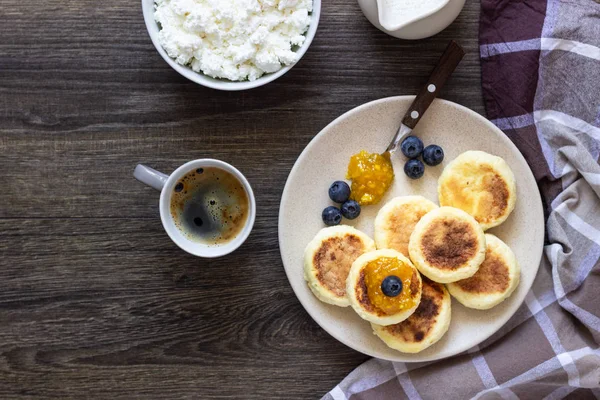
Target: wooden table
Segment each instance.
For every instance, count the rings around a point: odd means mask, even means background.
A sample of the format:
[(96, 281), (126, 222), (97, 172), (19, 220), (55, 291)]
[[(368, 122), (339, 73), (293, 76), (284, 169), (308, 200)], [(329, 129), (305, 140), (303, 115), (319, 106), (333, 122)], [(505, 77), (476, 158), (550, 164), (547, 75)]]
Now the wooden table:
[[(425, 41), (405, 42), (385, 35), (368, 24), (354, 0), (325, 0), (319, 31), (309, 51), (291, 72), (267, 86), (252, 91), (229, 93), (206, 89), (182, 78), (159, 57), (145, 30), (139, 1), (46, 0), (42, 1), (0, 0), (0, 398), (171, 398), (318, 399), (367, 358), (329, 337), (306, 313), (290, 288), (280, 259), (277, 234), (278, 207), (285, 180), (297, 156), (314, 135), (340, 114), (367, 101), (399, 94), (413, 94), (424, 81), (449, 39), (457, 39), (469, 52), (441, 96), (483, 113), (477, 40), (479, 3), (470, 0), (456, 22), (443, 33)], [(203, 260), (184, 253), (169, 240), (158, 218), (158, 193), (133, 179), (132, 170), (140, 161), (168, 173), (186, 161), (203, 157), (219, 158), (237, 166), (255, 187), (259, 215), (251, 238), (235, 254), (216, 260)]]

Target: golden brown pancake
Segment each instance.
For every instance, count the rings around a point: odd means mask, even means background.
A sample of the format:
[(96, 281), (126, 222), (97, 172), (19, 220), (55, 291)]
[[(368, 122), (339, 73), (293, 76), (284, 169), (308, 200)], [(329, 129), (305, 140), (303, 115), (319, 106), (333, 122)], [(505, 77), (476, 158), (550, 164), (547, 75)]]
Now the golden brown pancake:
[(438, 184), (439, 201), (441, 206), (449, 206), (461, 209), (474, 217), (482, 226), (484, 230), (499, 225), (506, 220), (515, 207), (516, 199), (516, 186), (514, 174), (508, 165), (502, 158), (480, 151), (469, 151), (460, 155), (447, 165), (439, 179)]
[[(346, 291), (350, 304), (360, 317), (368, 321), (383, 325), (388, 325), (397, 323), (409, 317), (416, 309), (420, 301), (421, 293), (421, 279), (420, 275), (409, 259), (397, 251), (389, 249), (378, 250), (363, 254), (353, 264), (347, 278), (346, 287)], [(401, 296), (405, 299), (410, 299), (414, 303), (411, 307), (389, 314), (378, 308), (369, 297), (366, 281), (366, 270), (370, 262), (374, 261), (381, 258), (394, 258), (400, 261), (403, 267), (410, 268), (407, 279), (403, 285), (403, 290)]]
[(513, 252), (507, 245), (494, 235), (486, 234), (486, 257), (476, 274), (469, 278), (448, 284), (448, 290), (459, 302), (467, 307), (478, 309), (489, 309), (502, 302), (512, 294), (518, 285), (520, 278), (520, 267)]
[(394, 249), (409, 257), (408, 246), (410, 237), (418, 221), (427, 213), (438, 207), (438, 206), (429, 200), (421, 196), (401, 196), (393, 199), (388, 202), (380, 209), (375, 220), (375, 230), (374, 237), (376, 245), (378, 249)]
[(386, 326), (371, 324), (375, 334), (381, 338), (388, 346), (402, 352), (411, 353), (417, 353), (436, 343), (447, 331), (450, 324), (451, 314), (451, 301), (450, 296), (444, 285), (434, 282), (423, 276), (421, 302), (415, 312), (406, 320), (397, 324)]
[(350, 226), (341, 225), (322, 229), (309, 244), (305, 250), (304, 275), (309, 286), (317, 298), (324, 302), (343, 307), (347, 307), (349, 302), (346, 296), (346, 279), (353, 262), (362, 254), (375, 249), (374, 241), (362, 232)]
[(409, 251), (411, 259), (420, 272), (432, 280), (441, 283), (448, 283), (467, 278), (475, 274), (485, 257), (485, 237), (482, 229), (473, 217), (461, 210), (449, 207), (441, 207), (430, 212), (423, 217), (416, 226), (411, 236), (409, 244)]

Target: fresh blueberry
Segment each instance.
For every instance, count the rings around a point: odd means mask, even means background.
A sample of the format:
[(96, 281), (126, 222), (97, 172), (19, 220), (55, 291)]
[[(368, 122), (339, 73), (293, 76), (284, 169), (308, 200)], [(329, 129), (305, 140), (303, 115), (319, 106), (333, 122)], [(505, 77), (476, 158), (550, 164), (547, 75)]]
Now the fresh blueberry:
[(384, 295), (390, 297), (395, 297), (399, 295), (402, 291), (403, 285), (401, 280), (399, 277), (392, 275), (388, 276), (382, 281), (381, 288)]
[(356, 218), (360, 215), (361, 211), (361, 209), (360, 204), (353, 200), (348, 200), (342, 205), (341, 210), (342, 215), (346, 218), (350, 220), (352, 220)]
[(336, 181), (329, 187), (329, 196), (331, 200), (337, 203), (341, 204), (345, 202), (349, 199), (351, 191), (349, 186), (346, 182), (342, 181)]
[(429, 145), (424, 149), (423, 154), (423, 160), (426, 164), (430, 166), (434, 166), (438, 165), (442, 162), (444, 158), (444, 154), (443, 150), (440, 146), (434, 145)]
[(404, 171), (407, 176), (412, 179), (418, 179), (423, 176), (424, 172), (424, 165), (422, 161), (414, 159), (412, 159), (407, 161), (404, 167)]
[(332, 206), (328, 206), (330, 207), (325, 208), (322, 213), (322, 217), (323, 221), (326, 225), (331, 226), (339, 225), (342, 220), (342, 214), (340, 210), (336, 207)]
[(418, 137), (412, 136), (407, 136), (401, 144), (401, 150), (404, 155), (409, 158), (412, 159), (419, 157), (423, 151), (424, 146), (422, 141)]

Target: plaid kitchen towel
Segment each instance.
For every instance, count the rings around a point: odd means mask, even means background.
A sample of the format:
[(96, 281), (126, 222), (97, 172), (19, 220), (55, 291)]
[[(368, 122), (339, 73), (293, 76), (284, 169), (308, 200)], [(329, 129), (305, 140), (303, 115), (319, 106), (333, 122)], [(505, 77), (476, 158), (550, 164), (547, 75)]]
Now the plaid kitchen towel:
[(540, 186), (547, 212), (547, 243), (538, 275), (523, 305), (509, 322), (496, 334), (479, 346), (463, 354), (434, 363), (403, 364), (373, 359), (360, 366), (323, 398), (327, 400), (392, 399), (600, 399), (600, 55), (600, 0), (482, 0), (480, 47), (482, 67), (482, 84), (488, 117), (513, 140), (528, 161)]

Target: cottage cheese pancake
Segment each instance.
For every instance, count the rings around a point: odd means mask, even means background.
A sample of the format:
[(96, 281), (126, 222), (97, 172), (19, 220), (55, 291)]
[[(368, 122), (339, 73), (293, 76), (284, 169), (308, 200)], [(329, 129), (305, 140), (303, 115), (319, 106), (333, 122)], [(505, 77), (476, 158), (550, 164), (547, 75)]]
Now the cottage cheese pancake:
[(304, 276), (310, 288), (317, 298), (324, 302), (342, 307), (346, 307), (350, 304), (346, 296), (346, 280), (352, 264), (361, 254), (375, 250), (374, 241), (361, 231), (349, 226), (341, 225), (322, 229), (308, 245), (305, 251), (304, 268)]
[[(422, 284), (420, 275), (409, 259), (397, 251), (388, 249), (374, 251), (361, 255), (352, 265), (346, 284), (346, 291), (350, 304), (360, 317), (368, 321), (382, 325), (391, 325), (402, 321), (409, 317), (418, 307), (421, 297)], [(394, 277), (401, 281), (399, 294), (392, 296), (385, 294), (384, 280), (389, 277)]]
[(491, 308), (499, 304), (511, 295), (519, 284), (520, 278), (520, 268), (515, 256), (510, 247), (494, 235), (486, 234), (486, 258), (475, 275), (467, 279), (448, 284), (448, 289), (451, 295), (457, 299), (460, 303), (467, 307), (482, 310)]
[(444, 285), (432, 281), (423, 277), (421, 302), (415, 312), (406, 320), (397, 324), (386, 326), (372, 324), (373, 332), (384, 341), (391, 348), (407, 353), (417, 353), (429, 347), (441, 339), (448, 329), (451, 321), (451, 298)]
[(376, 245), (378, 249), (394, 249), (409, 257), (408, 246), (410, 237), (418, 221), (426, 214), (434, 209), (439, 207), (429, 200), (421, 196), (401, 196), (391, 200), (382, 207), (375, 220), (375, 228), (374, 237)]
[(461, 210), (450, 207), (441, 207), (426, 214), (417, 224), (410, 238), (409, 247), (410, 258), (421, 273), (436, 282), (445, 283), (453, 282), (473, 276), (479, 268), (485, 257), (485, 236), (481, 227), (473, 217)]
[(439, 201), (441, 206), (449, 206), (461, 209), (473, 216), (485, 230), (501, 224), (506, 220), (515, 207), (516, 199), (516, 184), (514, 174), (508, 165), (502, 158), (480, 151), (467, 151), (448, 164), (439, 179), (438, 186)]

